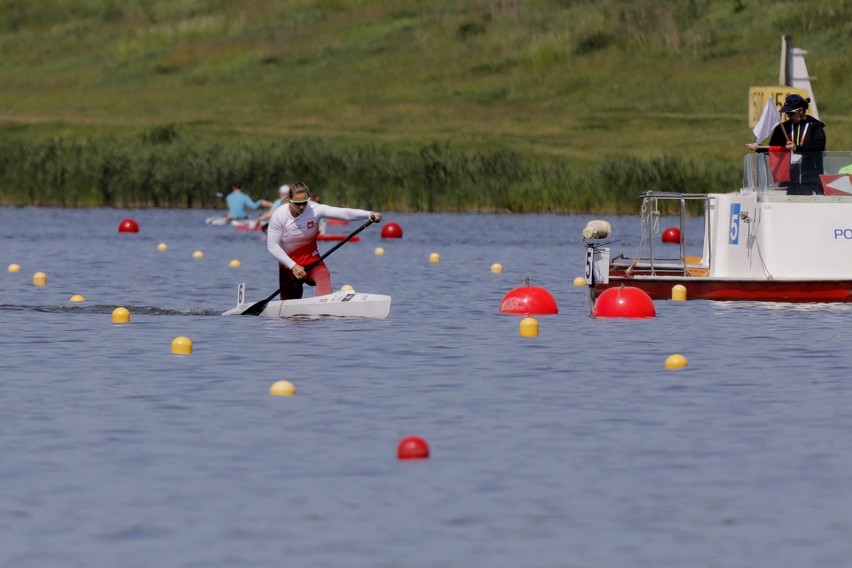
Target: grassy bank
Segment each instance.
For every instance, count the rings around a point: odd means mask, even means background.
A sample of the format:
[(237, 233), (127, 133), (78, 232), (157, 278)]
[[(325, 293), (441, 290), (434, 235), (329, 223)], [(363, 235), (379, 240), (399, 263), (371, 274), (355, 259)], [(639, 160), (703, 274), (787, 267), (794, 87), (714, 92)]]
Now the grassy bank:
[[(233, 177), (242, 178), (258, 196), (286, 180), (302, 179), (331, 199), (355, 205), (428, 211), (461, 210), (634, 211), (637, 193), (649, 189), (724, 191), (737, 187), (743, 144), (752, 139), (746, 122), (748, 86), (776, 84), (780, 35), (792, 34), (795, 45), (808, 49), (808, 64), (832, 150), (852, 147), (852, 92), (848, 87), (848, 54), (852, 8), (842, 1), (794, 2), (779, 0), (607, 0), (602, 2), (551, 0), (372, 2), (364, 0), (135, 0), (41, 1), (0, 0), (0, 164), (0, 201), (9, 204), (208, 206)], [(178, 133), (177, 139), (153, 141), (165, 132)]]
[(638, 194), (647, 189), (700, 192), (716, 186), (735, 187), (740, 173), (720, 161), (691, 162), (676, 158), (644, 160), (628, 157), (613, 157), (581, 171), (568, 166), (563, 160), (548, 159), (533, 161), (508, 151), (464, 153), (436, 144), (417, 151), (393, 151), (370, 146), (341, 147), (316, 139), (249, 145), (237, 145), (182, 138), (172, 128), (159, 128), (137, 141), (90, 140), (84, 143), (63, 141), (0, 141), (0, 186), (5, 188), (0, 204), (31, 205), (145, 207), (222, 207), (222, 200), (215, 193), (228, 191), (231, 180), (240, 179), (250, 196), (274, 199), (281, 183), (305, 179), (325, 201), (336, 204), (397, 211), (602, 212), (635, 213)]

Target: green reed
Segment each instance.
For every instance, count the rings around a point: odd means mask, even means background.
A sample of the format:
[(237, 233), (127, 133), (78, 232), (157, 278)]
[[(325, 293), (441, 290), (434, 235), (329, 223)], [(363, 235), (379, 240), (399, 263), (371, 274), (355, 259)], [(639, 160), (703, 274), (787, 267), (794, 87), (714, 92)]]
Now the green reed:
[(699, 162), (670, 156), (645, 160), (618, 155), (589, 165), (568, 163), (559, 159), (533, 160), (507, 151), (463, 152), (438, 143), (414, 150), (364, 145), (344, 145), (313, 138), (254, 144), (240, 143), (233, 144), (180, 136), (172, 126), (158, 127), (135, 139), (95, 139), (80, 143), (58, 140), (0, 140), (0, 204), (21, 206), (211, 208), (224, 207), (220, 194), (227, 193), (232, 181), (238, 178), (251, 197), (275, 199), (279, 185), (301, 179), (328, 204), (409, 212), (465, 212), (636, 213), (640, 193), (649, 190), (691, 192), (730, 191), (739, 186), (739, 167), (713, 160)]

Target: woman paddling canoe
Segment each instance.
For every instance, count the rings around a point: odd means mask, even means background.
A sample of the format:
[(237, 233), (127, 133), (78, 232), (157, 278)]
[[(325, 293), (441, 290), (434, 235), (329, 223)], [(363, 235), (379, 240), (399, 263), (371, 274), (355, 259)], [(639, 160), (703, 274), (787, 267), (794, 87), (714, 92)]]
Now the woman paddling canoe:
[(267, 247), (270, 253), (279, 263), (280, 299), (300, 299), (303, 294), (303, 282), (316, 287), (318, 296), (331, 294), (331, 281), (330, 274), (324, 262), (320, 262), (307, 273), (304, 267), (318, 258), (317, 239), (319, 232), (319, 221), (323, 219), (333, 219), (352, 221), (368, 218), (375, 222), (380, 222), (382, 217), (381, 213), (358, 209), (334, 207), (310, 201), (310, 190), (302, 181), (289, 185), (289, 203), (278, 208), (272, 215), (267, 231)]

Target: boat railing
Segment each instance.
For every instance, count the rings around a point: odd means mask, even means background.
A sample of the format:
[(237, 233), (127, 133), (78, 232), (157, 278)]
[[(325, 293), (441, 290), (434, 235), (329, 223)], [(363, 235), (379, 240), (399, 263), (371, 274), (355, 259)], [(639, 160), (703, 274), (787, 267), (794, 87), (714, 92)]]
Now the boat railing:
[[(764, 151), (745, 155), (744, 160), (742, 193), (748, 193), (780, 190), (785, 192), (787, 187), (775, 179), (779, 178), (782, 180), (789, 179), (790, 167), (789, 159), (785, 159), (785, 152), (776, 153)], [(813, 161), (820, 168), (819, 174), (852, 174), (852, 152), (846, 151), (825, 151)]]
[(823, 153), (823, 174), (852, 174), (852, 152), (846, 151), (827, 151)]
[(753, 153), (745, 155), (744, 160), (742, 193), (758, 191), (784, 189), (775, 181), (770, 164), (770, 156), (767, 151), (766, 153)]
[[(688, 202), (703, 202), (702, 208), (704, 215), (705, 235), (710, 233), (706, 230), (709, 219), (708, 213), (711, 197), (706, 194), (699, 194), (672, 192), (647, 191), (641, 195), (642, 199), (641, 213), (642, 235), (637, 256), (633, 258), (631, 268), (641, 268), (643, 272), (648, 271), (653, 277), (658, 271), (673, 272), (681, 272), (685, 276), (689, 275), (689, 270), (694, 263), (689, 262), (685, 251), (687, 206)], [(659, 256), (655, 253), (653, 236), (659, 232), (659, 221), (662, 216), (660, 202), (674, 202), (678, 212), (680, 237), (679, 244), (679, 254), (677, 258)], [(639, 253), (647, 245), (647, 256), (643, 257)], [(708, 251), (712, 253), (711, 243), (707, 243)]]

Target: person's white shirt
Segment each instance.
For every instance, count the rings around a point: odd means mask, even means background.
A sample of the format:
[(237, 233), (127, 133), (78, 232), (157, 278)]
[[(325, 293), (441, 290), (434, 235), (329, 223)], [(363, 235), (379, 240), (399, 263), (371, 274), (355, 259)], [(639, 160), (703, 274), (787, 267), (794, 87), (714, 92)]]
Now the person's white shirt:
[(279, 208), (273, 212), (267, 231), (267, 248), (271, 255), (287, 268), (291, 268), (297, 263), (288, 255), (298, 251), (305, 250), (311, 246), (315, 249), (320, 226), (320, 220), (328, 218), (347, 221), (351, 221), (370, 218), (371, 212), (366, 210), (336, 207), (312, 202), (308, 202), (305, 208), (295, 219), (289, 206)]

